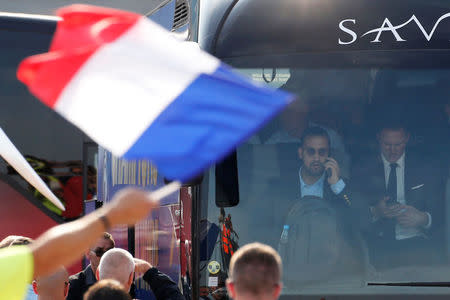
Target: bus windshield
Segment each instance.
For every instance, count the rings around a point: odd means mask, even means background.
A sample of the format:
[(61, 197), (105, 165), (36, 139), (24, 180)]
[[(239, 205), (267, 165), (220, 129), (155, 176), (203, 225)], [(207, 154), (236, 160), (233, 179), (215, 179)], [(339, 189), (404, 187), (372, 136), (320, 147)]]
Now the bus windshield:
[(210, 170), (203, 197), (207, 205), (206, 223), (218, 225), (221, 235), (214, 250), (202, 263), (207, 264), (217, 260), (223, 267), (217, 281), (209, 278), (216, 276), (206, 269), (200, 286), (221, 286), (226, 275), (229, 244), (233, 247), (255, 241), (266, 243), (278, 250), (283, 261), (283, 294), (333, 293), (363, 289), (365, 293), (376, 293), (387, 290), (370, 284), (448, 281), (449, 230), (448, 226), (450, 193), (449, 177), (450, 123), (450, 68), (377, 67), (339, 68), (287, 66), (258, 68), (256, 63), (254, 68), (236, 68), (254, 79), (296, 94), (299, 98), (279, 116), (237, 149), (237, 163), (239, 190), (239, 204), (233, 207), (218, 208), (215, 203), (214, 170)]

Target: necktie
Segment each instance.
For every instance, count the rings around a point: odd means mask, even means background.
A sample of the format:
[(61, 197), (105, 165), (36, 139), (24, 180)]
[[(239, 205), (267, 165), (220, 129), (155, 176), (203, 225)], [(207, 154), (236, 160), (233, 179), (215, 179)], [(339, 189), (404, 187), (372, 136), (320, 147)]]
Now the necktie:
[(396, 163), (391, 163), (390, 166), (390, 170), (388, 183), (386, 193), (387, 191), (387, 196), (391, 197), (389, 201), (396, 201), (397, 199), (397, 178), (396, 169), (398, 166), (398, 164)]

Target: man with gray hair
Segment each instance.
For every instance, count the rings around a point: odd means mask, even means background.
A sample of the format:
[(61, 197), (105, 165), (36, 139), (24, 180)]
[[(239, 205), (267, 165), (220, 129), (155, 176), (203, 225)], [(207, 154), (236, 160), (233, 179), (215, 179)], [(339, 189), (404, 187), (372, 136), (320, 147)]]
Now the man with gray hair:
[(108, 279), (114, 279), (121, 283), (125, 288), (126, 291), (130, 291), (131, 286), (133, 282), (134, 273), (135, 269), (135, 264), (134, 259), (131, 254), (127, 251), (119, 248), (115, 248), (111, 249), (102, 256), (100, 263), (97, 269), (97, 276), (99, 280)]
[(277, 252), (270, 246), (259, 243), (252, 243), (244, 246), (234, 253), (230, 262), (229, 277), (226, 283), (229, 294), (234, 300), (273, 300), (278, 299), (282, 288), (281, 278), (282, 268), (281, 259)]
[(176, 283), (171, 280), (170, 277), (162, 273), (156, 268), (144, 260), (133, 258), (131, 254), (125, 250), (119, 248), (115, 248), (106, 252), (102, 257), (96, 272), (97, 280), (113, 279), (121, 283), (124, 287), (126, 291), (130, 291), (135, 273), (144, 274), (143, 279), (150, 287), (157, 300), (185, 300)]

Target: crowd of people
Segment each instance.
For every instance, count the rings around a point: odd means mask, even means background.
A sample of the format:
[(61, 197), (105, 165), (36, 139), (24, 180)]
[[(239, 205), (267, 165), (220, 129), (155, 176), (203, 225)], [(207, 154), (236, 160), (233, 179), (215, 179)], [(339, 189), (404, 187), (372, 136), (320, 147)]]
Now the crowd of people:
[[(111, 280), (113, 287), (120, 286), (130, 297), (135, 298), (135, 274), (143, 274), (142, 278), (150, 287), (157, 300), (183, 300), (185, 299), (175, 283), (166, 275), (162, 273), (148, 262), (143, 260), (132, 257), (130, 253), (123, 249), (115, 248), (115, 243), (110, 233), (104, 232), (102, 237), (97, 240), (93, 247), (89, 247), (85, 254), (89, 260), (90, 264), (82, 271), (69, 277), (69, 275), (65, 267), (60, 267), (52, 274), (34, 279), (28, 288), (26, 299), (49, 300), (58, 300), (67, 299), (69, 300), (98, 299), (91, 296), (85, 296), (89, 290), (95, 290), (95, 288), (90, 288), (98, 282)], [(31, 244), (33, 241), (27, 237), (17, 236), (7, 236), (0, 244), (0, 248)]]
[(152, 209), (157, 206), (158, 202), (150, 197), (147, 192), (136, 189), (126, 189), (117, 193), (111, 203), (80, 219), (54, 227), (44, 233), (29, 245), (9, 247), (0, 252), (0, 280), (2, 287), (0, 298), (5, 299), (24, 299), (27, 287), (33, 278), (39, 278), (51, 274), (61, 267), (69, 265), (81, 257), (85, 250), (92, 246), (103, 232), (108, 230), (113, 226), (121, 224), (131, 225), (147, 216)]
[[(0, 283), (2, 287), (0, 291), (0, 299), (21, 300), (31, 296), (30, 293), (36, 294), (38, 300), (80, 299), (84, 300), (121, 299), (133, 299), (133, 284), (136, 274), (143, 274), (144, 281), (148, 283), (157, 300), (172, 299), (180, 300), (184, 298), (177, 285), (166, 275), (146, 261), (132, 257), (130, 253), (125, 250), (116, 247), (111, 235), (105, 231), (118, 224), (133, 224), (146, 216), (158, 204), (148, 193), (137, 189), (125, 189), (116, 194), (111, 203), (78, 220), (54, 227), (43, 234), (35, 240), (20, 236), (9, 236), (0, 242)], [(281, 259), (275, 250), (265, 245), (254, 243), (243, 247), (234, 254), (230, 263), (230, 276), (227, 282), (227, 288), (234, 299), (277, 299), (281, 291)], [(86, 269), (70, 277), (65, 267), (82, 256), (84, 251), (90, 262)]]

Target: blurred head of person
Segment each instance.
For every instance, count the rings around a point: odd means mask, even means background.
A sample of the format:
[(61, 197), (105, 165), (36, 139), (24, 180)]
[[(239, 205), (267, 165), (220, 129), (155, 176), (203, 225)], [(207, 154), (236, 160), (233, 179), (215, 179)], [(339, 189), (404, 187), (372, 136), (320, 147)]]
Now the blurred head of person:
[(26, 245), (30, 244), (33, 240), (27, 237), (14, 235), (10, 235), (3, 239), (0, 243), (0, 249), (3, 248), (12, 247), (10, 246)]
[(116, 280), (121, 283), (124, 287), (126, 291), (129, 291), (133, 281), (135, 268), (135, 264), (133, 256), (127, 251), (119, 248), (115, 248), (110, 250), (102, 256), (96, 275), (98, 280), (108, 279), (112, 279)]
[[(27, 237), (19, 235), (10, 235), (6, 237), (0, 242), (0, 249), (2, 248), (6, 248), (10, 247), (27, 245), (32, 244), (33, 240)], [(33, 286), (29, 283), (27, 291), (26, 300), (33, 300), (37, 299), (37, 297), (33, 290)]]
[(48, 276), (40, 277), (33, 281), (33, 288), (34, 292), (38, 295), (38, 300), (61, 300), (66, 299), (68, 293), (69, 287), (69, 276), (67, 271), (64, 267), (60, 267), (58, 271)]
[(231, 297), (236, 300), (251, 299), (258, 299), (271, 300), (278, 299), (282, 289), (281, 276), (282, 270), (281, 259), (277, 252), (270, 246), (259, 243), (252, 243), (244, 246), (237, 251), (232, 257), (230, 262), (229, 277), (227, 280), (227, 289)]
[(115, 246), (115, 242), (111, 234), (104, 232), (103, 236), (97, 240), (95, 244), (87, 250), (86, 254), (85, 252), (86, 257), (90, 262), (91, 267), (95, 275), (95, 273), (98, 267), (100, 260), (104, 253), (105, 253), (109, 250), (114, 248)]
[(115, 280), (111, 279), (106, 279), (99, 281), (88, 289), (84, 296), (83, 300), (131, 300), (130, 296), (121, 283)]
[[(25, 245), (32, 244), (33, 240), (27, 237), (15, 235), (10, 235), (5, 238), (1, 241), (0, 242), (0, 249), (9, 247)], [(28, 287), (26, 296), (26, 300), (33, 300), (37, 299), (36, 295), (31, 284)]]

